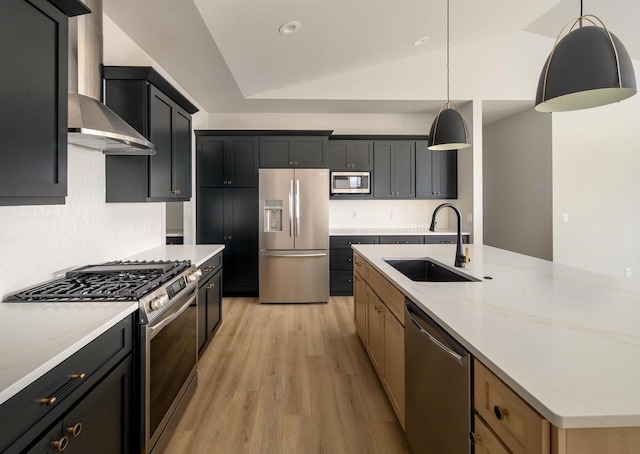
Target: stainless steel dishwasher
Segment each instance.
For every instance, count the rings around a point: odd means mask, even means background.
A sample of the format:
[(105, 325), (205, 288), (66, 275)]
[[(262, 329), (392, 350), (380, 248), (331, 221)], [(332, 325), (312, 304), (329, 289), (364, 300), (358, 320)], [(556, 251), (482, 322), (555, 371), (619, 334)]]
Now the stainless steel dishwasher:
[(406, 403), (406, 436), (414, 454), (462, 454), (471, 452), (471, 444), (469, 440), (471, 429), (471, 358), (469, 353), (414, 303), (406, 299), (405, 357)]

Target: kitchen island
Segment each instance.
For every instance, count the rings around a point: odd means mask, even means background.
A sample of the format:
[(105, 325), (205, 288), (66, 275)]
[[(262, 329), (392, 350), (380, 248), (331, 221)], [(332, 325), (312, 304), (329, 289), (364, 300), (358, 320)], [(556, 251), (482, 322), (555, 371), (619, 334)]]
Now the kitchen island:
[(386, 263), (383, 259), (421, 257), (429, 257), (452, 268), (456, 245), (353, 245), (356, 253), (463, 345), (476, 358), (554, 426), (552, 435), (557, 441), (566, 435), (565, 429), (592, 429), (591, 435), (604, 428), (633, 428), (624, 435), (640, 441), (640, 284), (589, 272), (483, 245), (469, 245), (471, 263), (459, 271), (477, 278), (481, 282), (414, 282)]

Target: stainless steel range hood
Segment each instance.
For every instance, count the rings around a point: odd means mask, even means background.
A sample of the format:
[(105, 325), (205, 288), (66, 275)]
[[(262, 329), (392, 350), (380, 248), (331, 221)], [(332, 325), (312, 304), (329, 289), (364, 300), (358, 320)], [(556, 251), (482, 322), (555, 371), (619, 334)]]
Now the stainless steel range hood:
[(93, 13), (69, 19), (69, 84), (68, 107), (68, 143), (84, 148), (102, 151), (106, 154), (135, 155), (154, 155), (157, 147), (97, 99), (101, 96), (101, 75), (103, 44), (102, 9), (102, 0), (84, 0), (85, 4), (91, 9)]

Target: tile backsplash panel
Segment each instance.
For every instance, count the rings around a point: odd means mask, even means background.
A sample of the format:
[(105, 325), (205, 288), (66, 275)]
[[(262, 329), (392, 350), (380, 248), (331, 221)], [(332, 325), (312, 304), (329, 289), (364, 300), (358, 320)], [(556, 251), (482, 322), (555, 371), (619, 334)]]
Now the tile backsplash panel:
[[(432, 214), (436, 207), (446, 201), (440, 200), (330, 200), (330, 228), (341, 229), (347, 228), (368, 229), (393, 228), (428, 229), (430, 224)], [(439, 228), (444, 229), (448, 228), (449, 220), (447, 212), (451, 210), (445, 210), (445, 212), (440, 212), (437, 219)]]
[(69, 145), (68, 162), (68, 193), (65, 205), (0, 207), (0, 300), (9, 293), (50, 279), (65, 270), (79, 266), (111, 260), (121, 259), (147, 249), (163, 244), (165, 228), (165, 203), (154, 203), (106, 204), (105, 199), (105, 158), (103, 153), (77, 149)]

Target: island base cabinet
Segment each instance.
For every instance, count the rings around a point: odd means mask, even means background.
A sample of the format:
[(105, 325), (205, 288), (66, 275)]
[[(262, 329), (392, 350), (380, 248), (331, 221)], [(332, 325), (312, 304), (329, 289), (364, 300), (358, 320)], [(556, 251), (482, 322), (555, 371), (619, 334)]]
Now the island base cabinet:
[(552, 443), (551, 454), (623, 454), (640, 453), (640, 427), (569, 429), (559, 429), (554, 426), (551, 433)]
[(477, 415), (474, 418), (475, 454), (509, 454), (510, 452), (499, 440)]
[[(404, 324), (396, 318), (394, 314), (387, 305), (386, 301), (379, 296), (358, 271), (368, 266), (356, 254), (356, 259), (360, 261), (362, 266), (354, 269), (354, 322), (358, 333), (363, 343), (395, 413), (403, 429), (405, 425), (405, 382), (404, 359)], [(388, 289), (382, 294), (388, 294), (392, 291)], [(368, 277), (367, 271), (363, 270)]]

